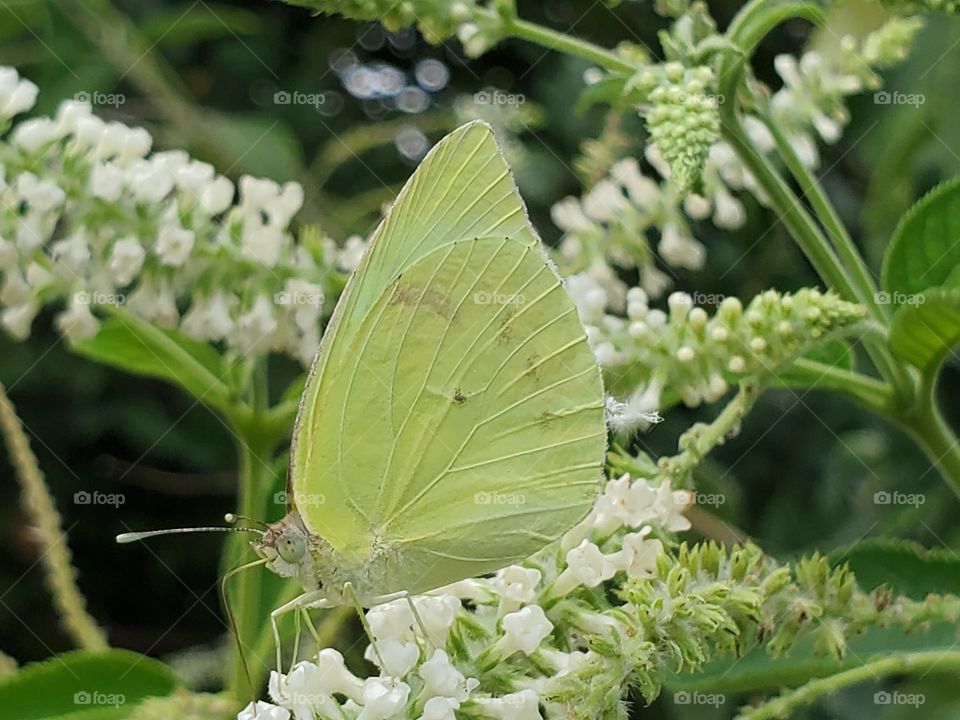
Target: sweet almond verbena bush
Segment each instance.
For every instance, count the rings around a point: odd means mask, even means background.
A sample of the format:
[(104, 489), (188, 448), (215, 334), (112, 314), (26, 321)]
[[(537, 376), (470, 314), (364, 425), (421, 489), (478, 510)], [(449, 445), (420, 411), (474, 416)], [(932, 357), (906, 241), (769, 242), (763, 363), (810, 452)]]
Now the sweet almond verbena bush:
[[(0, 421), (57, 610), (80, 650), (19, 670), (4, 656), (0, 701), (17, 717), (87, 717), (112, 703), (113, 717), (365, 720), (622, 718), (640, 716), (663, 694), (679, 705), (710, 704), (752, 719), (787, 717), (850, 685), (905, 675), (956, 681), (960, 603), (941, 579), (960, 570), (957, 557), (891, 541), (870, 546), (868, 567), (910, 567), (888, 583), (861, 584), (842, 556), (811, 553), (792, 562), (770, 556), (752, 542), (695, 541), (690, 517), (712, 517), (696, 485), (697, 470), (710, 451), (734, 437), (761, 394), (771, 388), (832, 391), (911, 435), (949, 488), (960, 495), (960, 449), (935, 397), (940, 368), (960, 335), (959, 250), (948, 230), (960, 206), (960, 183), (948, 182), (916, 204), (893, 234), (880, 274), (867, 264), (817, 176), (824, 144), (837, 143), (850, 119), (846, 99), (881, 89), (881, 72), (905, 59), (930, 13), (957, 13), (955, 3), (884, 3), (881, 21), (859, 36), (832, 32), (831, 5), (763, 0), (746, 3), (722, 31), (703, 2), (657, 0), (652, 7), (665, 24), (657, 52), (620, 37), (612, 49), (524, 20), (511, 0), (300, 1), (293, 4), (397, 30), (414, 25), (428, 42), (457, 42), (473, 58), (512, 38), (587, 61), (580, 104), (642, 117), (646, 133), (633, 156), (623, 151), (623, 134), (613, 130), (583, 144), (580, 197), (557, 198), (550, 213), (561, 239), (550, 249), (605, 378), (610, 439), (604, 489), (588, 518), (533, 557), (486, 577), (468, 579), (413, 599), (377, 605), (364, 613), (373, 640), (351, 623), (351, 610), (319, 611), (283, 626), (283, 667), (275, 668), (262, 568), (237, 574), (226, 597), (239, 648), (218, 650), (219, 686), (202, 691), (159, 661), (112, 648), (78, 592), (60, 517), (7, 395), (0, 396)], [(100, 118), (87, 101), (65, 100), (50, 118), (30, 114), (39, 88), (12, 67), (0, 70), (0, 196), (0, 322), (10, 342), (24, 342), (46, 317), (79, 355), (134, 374), (164, 380), (214, 411), (230, 429), (240, 458), (236, 510), (247, 518), (272, 521), (303, 374), (279, 397), (268, 392), (272, 359), (285, 355), (301, 370), (308, 367), (343, 285), (366, 249), (360, 234), (338, 237), (297, 219), (306, 198), (302, 185), (243, 176), (236, 183), (180, 150), (157, 150), (148, 131)], [(819, 286), (767, 290), (753, 297), (705, 302), (678, 286), (677, 272), (708, 269), (711, 249), (695, 235), (705, 220), (722, 232), (744, 227), (751, 207), (771, 211), (817, 272)], [(823, 26), (816, 47), (775, 56), (773, 71), (754, 74), (751, 58), (758, 45), (786, 21)], [(653, 458), (642, 440), (676, 407), (720, 406), (678, 436), (676, 453)], [(226, 567), (241, 565), (247, 540), (237, 535), (223, 549)], [(286, 587), (275, 604), (294, 597)], [(757, 76), (779, 78), (771, 88)]]

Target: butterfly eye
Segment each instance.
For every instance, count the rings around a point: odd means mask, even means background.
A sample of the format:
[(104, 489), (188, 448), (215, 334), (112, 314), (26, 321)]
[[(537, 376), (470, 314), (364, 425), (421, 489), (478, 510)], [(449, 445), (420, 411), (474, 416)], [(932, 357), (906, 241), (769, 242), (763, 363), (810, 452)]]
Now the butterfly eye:
[(302, 533), (298, 530), (288, 528), (279, 537), (276, 544), (277, 551), (282, 559), (289, 563), (297, 563), (302, 559), (306, 552), (306, 542)]

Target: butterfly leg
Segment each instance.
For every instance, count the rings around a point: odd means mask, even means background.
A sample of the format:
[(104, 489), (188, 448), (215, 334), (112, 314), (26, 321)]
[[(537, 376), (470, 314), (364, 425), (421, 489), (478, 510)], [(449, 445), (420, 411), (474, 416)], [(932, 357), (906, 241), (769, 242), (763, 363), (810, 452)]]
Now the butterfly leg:
[(279, 617), (289, 612), (312, 607), (330, 608), (334, 606), (327, 599), (325, 593), (321, 590), (306, 592), (272, 611), (270, 615), (271, 625), (276, 647), (277, 670), (279, 673), (282, 667), (281, 644), (278, 623)]
[(381, 669), (385, 671), (386, 666), (372, 631), (367, 620), (366, 615), (353, 586), (351, 582), (345, 582), (343, 588), (343, 594), (351, 599), (359, 618), (363, 628), (367, 635), (376, 656)]

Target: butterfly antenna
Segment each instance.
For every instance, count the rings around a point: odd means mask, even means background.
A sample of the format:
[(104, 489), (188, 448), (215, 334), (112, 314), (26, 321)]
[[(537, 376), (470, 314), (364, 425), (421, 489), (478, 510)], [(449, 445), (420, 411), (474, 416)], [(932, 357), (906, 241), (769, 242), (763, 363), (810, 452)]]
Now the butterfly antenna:
[(228, 524), (233, 525), (240, 520), (259, 526), (265, 530), (269, 530), (269, 525), (263, 521), (234, 513), (228, 513), (223, 517)]
[(231, 570), (224, 575), (220, 583), (220, 593), (221, 601), (224, 607), (229, 629), (235, 640), (243, 669), (251, 695), (251, 700), (256, 708), (257, 693), (253, 683), (243, 644), (235, 620), (229, 599), (228, 588), (228, 581), (237, 574), (243, 571), (267, 563), (266, 559), (259, 559), (245, 564)]
[(176, 528), (149, 531), (121, 533), (115, 537), (116, 543), (125, 544), (130, 543), (153, 537), (164, 535), (193, 533), (202, 532), (246, 532), (262, 535), (263, 531), (255, 528), (235, 527), (221, 527), (216, 526), (212, 527)]

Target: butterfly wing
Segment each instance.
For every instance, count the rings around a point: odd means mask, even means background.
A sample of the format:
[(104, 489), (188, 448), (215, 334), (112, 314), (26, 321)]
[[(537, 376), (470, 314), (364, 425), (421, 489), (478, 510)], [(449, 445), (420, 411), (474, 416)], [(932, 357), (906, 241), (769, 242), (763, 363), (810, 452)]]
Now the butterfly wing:
[(354, 558), (369, 554), (374, 543), (396, 551), (399, 559), (380, 580), (385, 592), (401, 589), (418, 592), (502, 567), (533, 553), (571, 527), (589, 511), (598, 490), (606, 440), (601, 377), (573, 304), (556, 275), (545, 263), (538, 249), (506, 237), (467, 240), (444, 245), (418, 260), (389, 285), (370, 310), (349, 346), (350, 371), (319, 389), (326, 429), (312, 437), (314, 465), (307, 470), (313, 482), (325, 487), (325, 503), (301, 509), (307, 524)]

